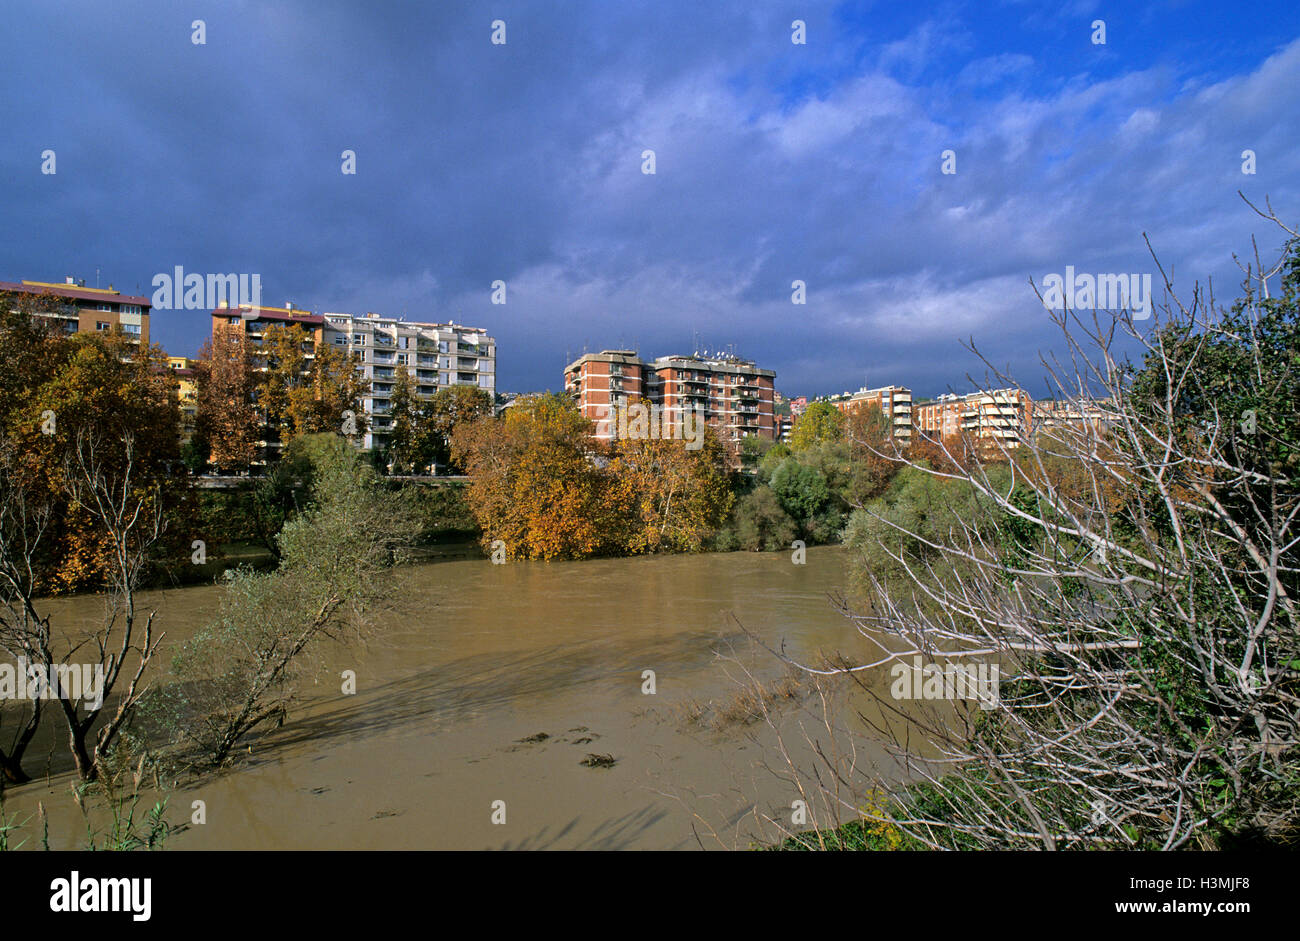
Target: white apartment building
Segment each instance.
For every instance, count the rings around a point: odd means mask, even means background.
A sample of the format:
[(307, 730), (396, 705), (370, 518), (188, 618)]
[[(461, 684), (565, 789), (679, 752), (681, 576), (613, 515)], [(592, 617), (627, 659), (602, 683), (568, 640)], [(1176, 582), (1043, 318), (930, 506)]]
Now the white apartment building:
[(404, 365), (415, 383), (417, 395), (428, 398), (441, 389), (456, 385), (473, 385), (495, 396), (496, 342), (483, 329), (453, 323), (418, 322), (372, 314), (361, 316), (338, 313), (324, 313), (324, 341), (345, 348), (356, 354), (358, 371), (370, 381), (370, 391), (362, 398), (368, 426), (363, 445), (367, 449), (385, 445), (391, 428), (390, 402), (398, 367)]

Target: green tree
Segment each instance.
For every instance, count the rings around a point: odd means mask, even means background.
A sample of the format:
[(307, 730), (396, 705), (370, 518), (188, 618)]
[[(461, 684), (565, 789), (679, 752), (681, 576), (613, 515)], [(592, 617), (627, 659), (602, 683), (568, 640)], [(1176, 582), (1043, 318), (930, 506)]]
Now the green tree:
[(385, 491), (363, 458), (339, 435), (323, 434), (300, 437), (295, 445), (312, 467), (311, 504), (285, 524), (278, 537), (281, 559), (277, 570), (265, 574), (242, 568), (230, 574), (217, 617), (178, 650), (172, 669), (177, 681), (160, 691), (149, 708), (170, 726), (185, 754), (218, 766), (228, 760), (240, 742), (284, 723), (311, 654), (325, 639), (347, 643), (374, 631), (376, 610), (388, 595), (387, 575), (417, 533), (418, 523), (397, 494)]
[(790, 449), (798, 453), (824, 441), (837, 441), (843, 438), (845, 426), (845, 415), (830, 402), (815, 402), (810, 404), (795, 423), (790, 435)]

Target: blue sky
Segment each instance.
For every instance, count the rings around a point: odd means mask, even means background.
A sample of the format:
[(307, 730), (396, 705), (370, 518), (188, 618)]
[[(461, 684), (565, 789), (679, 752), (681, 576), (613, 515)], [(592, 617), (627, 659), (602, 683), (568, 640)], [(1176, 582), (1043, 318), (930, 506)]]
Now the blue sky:
[[(1034, 393), (1041, 389), (1040, 355), (1059, 347), (1059, 336), (1027, 283), (1071, 265), (1081, 272), (1153, 272), (1144, 232), (1181, 289), (1212, 276), (1221, 300), (1241, 281), (1231, 255), (1280, 243), (1236, 191), (1300, 219), (1300, 5), (1291, 3), (1104, 3), (566, 2), (118, 2), (112, 3), (9, 2), (0, 41), (0, 182), (6, 221), (0, 239), (0, 280), (81, 278), (147, 294), (156, 272), (259, 272), (266, 304), (464, 322), (488, 328), (499, 340), (499, 390), (558, 389), (565, 359), (586, 349), (635, 346), (646, 356), (730, 347), (778, 372), (778, 389), (809, 395), (898, 382), (924, 395), (967, 386), (984, 368), (960, 343), (969, 338)], [(171, 352), (194, 354), (210, 326), (203, 311), (158, 311), (152, 335)], [(506, 45), (490, 43), (492, 20), (506, 21)], [(343, 150), (357, 152), (357, 174), (340, 173)], [(807, 44), (790, 43), (792, 20), (806, 22)], [(807, 304), (791, 304), (793, 280), (807, 282)], [(57, 173), (41, 174), (41, 152), (56, 151)], [(956, 151), (957, 173), (940, 173), (942, 151)], [(507, 282), (507, 304), (490, 303), (494, 280)], [(192, 20), (206, 21), (206, 45), (191, 42)], [(656, 174), (641, 173), (642, 150), (655, 150)], [(1257, 173), (1241, 173), (1244, 149), (1256, 151)], [(1105, 20), (1106, 45), (1091, 42), (1093, 20)]]

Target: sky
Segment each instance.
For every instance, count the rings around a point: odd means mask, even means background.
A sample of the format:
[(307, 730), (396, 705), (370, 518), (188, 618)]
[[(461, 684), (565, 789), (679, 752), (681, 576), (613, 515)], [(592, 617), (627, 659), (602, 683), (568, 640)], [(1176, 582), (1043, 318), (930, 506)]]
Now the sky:
[[(8, 0), (0, 40), (0, 207), (0, 280), (60, 281), (67, 275), (149, 296), (159, 272), (259, 273), (264, 304), (480, 325), (498, 339), (498, 392), (561, 389), (563, 365), (584, 351), (634, 347), (645, 357), (728, 349), (777, 372), (776, 388), (793, 397), (899, 383), (921, 396), (968, 390), (986, 371), (969, 344), (1035, 394), (1042, 389), (1042, 357), (1063, 352), (1059, 331), (1029, 285), (1052, 273), (1157, 273), (1145, 236), (1180, 292), (1208, 278), (1223, 302), (1239, 293), (1234, 253), (1276, 255), (1279, 232), (1250, 211), (1237, 192), (1300, 220), (1300, 3), (1286, 2), (834, 2), (830, 0), (439, 2), (312, 0), (223, 0), (79, 2)], [(172, 354), (194, 355), (211, 327), (205, 310), (155, 310), (151, 336)], [(493, 282), (505, 281), (505, 304), (493, 304)], [(355, 173), (344, 173), (344, 150), (355, 153)]]

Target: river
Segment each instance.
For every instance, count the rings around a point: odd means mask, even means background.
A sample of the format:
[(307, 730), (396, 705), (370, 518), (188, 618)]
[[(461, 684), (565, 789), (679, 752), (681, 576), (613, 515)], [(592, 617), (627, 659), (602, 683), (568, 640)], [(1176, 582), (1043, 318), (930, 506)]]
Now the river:
[[(775, 732), (763, 723), (697, 724), (688, 719), (691, 702), (726, 701), (738, 691), (741, 670), (718, 655), (732, 650), (766, 682), (785, 669), (772, 656), (749, 645), (740, 625), (793, 655), (813, 659), (819, 651), (866, 655), (868, 646), (828, 600), (847, 586), (846, 551), (838, 547), (813, 547), (799, 566), (788, 553), (734, 553), (495, 565), (479, 559), (413, 565), (397, 570), (377, 638), (360, 649), (325, 648), (319, 673), (282, 729), (242, 753), (233, 769), (185, 783), (170, 795), (170, 820), (187, 822), (194, 801), (203, 801), (207, 820), (172, 835), (167, 849), (628, 849), (743, 848), (770, 835), (754, 814), (788, 817), (799, 794), (784, 775)], [(71, 799), (61, 734), (55, 746), (29, 752), (26, 766), (43, 774), (50, 751), (50, 776), (7, 792), (8, 814), (26, 817), (41, 799), (50, 814), (51, 848), (74, 848), (85, 829)], [(169, 645), (191, 634), (216, 609), (219, 587), (200, 586), (150, 593)], [(811, 762), (803, 732), (817, 733), (814, 700), (777, 706), (778, 726), (794, 760)], [(51, 603), (56, 624), (97, 618), (103, 601), (89, 595)], [(588, 754), (611, 755), (617, 763), (606, 768), (582, 765)], [(340, 673), (356, 672), (356, 694), (344, 695)], [(505, 801), (505, 823), (493, 823), (495, 801)], [(655, 693), (645, 693), (647, 670), (654, 671)], [(867, 748), (861, 760), (887, 760)]]

